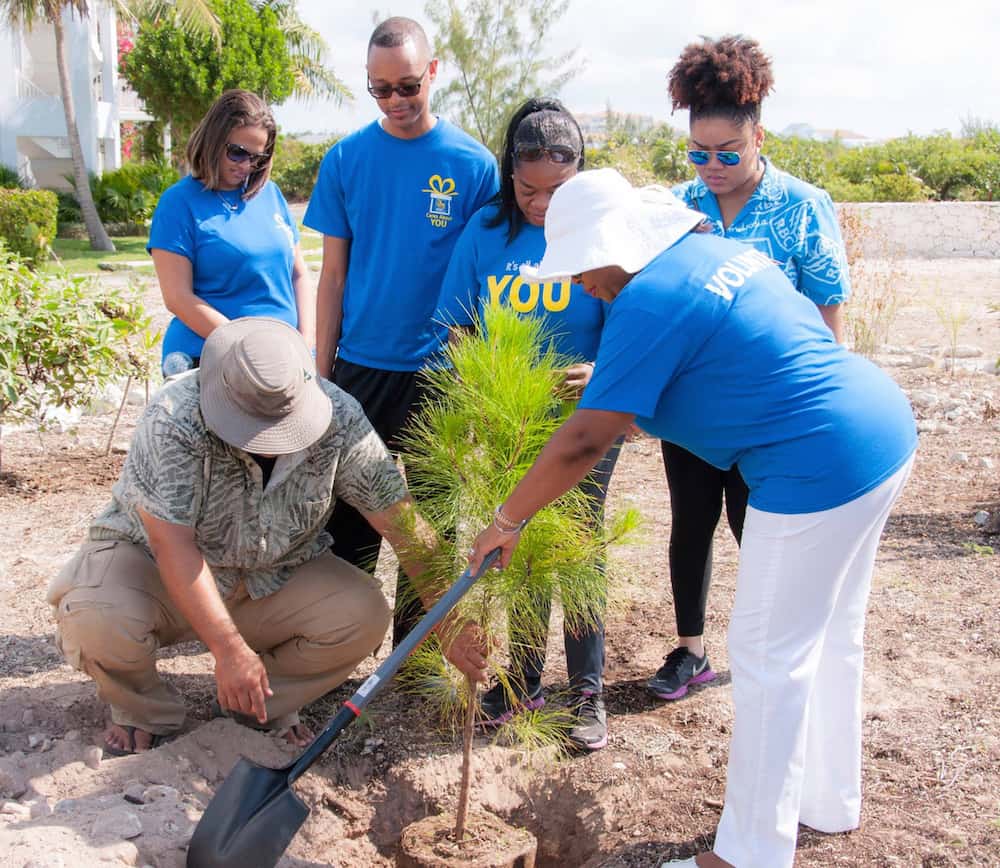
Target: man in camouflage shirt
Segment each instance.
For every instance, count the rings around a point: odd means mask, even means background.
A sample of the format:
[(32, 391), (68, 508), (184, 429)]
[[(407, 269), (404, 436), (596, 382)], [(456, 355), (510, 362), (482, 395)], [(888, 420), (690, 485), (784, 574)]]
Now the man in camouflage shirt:
[[(415, 577), (425, 571), (419, 552), (429, 553), (436, 543), (428, 526), (416, 515), (393, 459), (354, 399), (316, 374), (302, 338), (292, 327), (274, 320), (246, 318), (216, 328), (205, 344), (200, 370), (163, 387), (138, 423), (120, 479), (112, 488), (112, 501), (92, 523), (87, 540), (47, 592), (58, 622), (57, 640), (69, 663), (94, 678), (100, 696), (110, 704), (112, 723), (105, 735), (105, 750), (117, 754), (146, 750), (181, 728), (186, 711), (179, 693), (156, 674), (156, 655), (159, 647), (200, 638), (214, 657), (219, 706), (262, 728), (280, 730), (293, 745), (306, 745), (313, 736), (298, 720), (298, 710), (342, 683), (358, 663), (380, 646), (391, 614), (378, 586), (369, 575), (330, 554), (325, 524), (337, 498), (349, 502), (394, 546), (406, 570)], [(448, 658), (475, 679), (484, 677), (485, 660), (477, 629), (468, 624), (451, 644)]]

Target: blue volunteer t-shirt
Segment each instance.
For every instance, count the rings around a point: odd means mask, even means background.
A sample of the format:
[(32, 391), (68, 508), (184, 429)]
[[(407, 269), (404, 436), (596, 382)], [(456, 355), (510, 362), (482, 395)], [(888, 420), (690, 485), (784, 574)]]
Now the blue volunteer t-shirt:
[(750, 489), (749, 504), (766, 512), (790, 514), (827, 510), (848, 502), (874, 488), (900, 468), (916, 447), (915, 422), (905, 395), (882, 370), (836, 343), (814, 304), (790, 290), (787, 279), (770, 258), (739, 243), (708, 234), (693, 233), (661, 254), (631, 280), (610, 306), (592, 379), (579, 402), (581, 408), (636, 414), (638, 424), (654, 436), (679, 445), (721, 469), (737, 464)]
[[(160, 249), (186, 257), (192, 264), (194, 294), (230, 319), (247, 316), (265, 316), (280, 319), (297, 328), (298, 316), (292, 278), (295, 246), (300, 237), (280, 189), (270, 180), (249, 202), (240, 201), (237, 191), (214, 191), (205, 189), (201, 181), (188, 175), (162, 193), (153, 216), (147, 250)], [(199, 357), (205, 340), (175, 317), (171, 320), (163, 340), (163, 358), (173, 351), (181, 351), (193, 357)]]
[(497, 162), (486, 148), (449, 122), (439, 118), (432, 130), (417, 139), (407, 140), (391, 136), (377, 121), (337, 142), (324, 158), (303, 223), (325, 235), (351, 240), (348, 268), (344, 290), (339, 357), (356, 364), (385, 370), (416, 371), (442, 346), (447, 330), (433, 320), (442, 281), (453, 249), (467, 221), (498, 191)]
[(846, 301), (851, 291), (847, 258), (833, 202), (826, 192), (775, 167), (764, 157), (765, 171), (761, 181), (746, 204), (728, 228), (724, 227), (717, 198), (699, 177), (677, 186), (672, 191), (690, 207), (707, 215), (716, 234), (752, 245), (780, 265), (795, 288), (817, 305), (834, 305)]
[(519, 277), (519, 267), (524, 264), (537, 266), (545, 250), (544, 228), (525, 223), (515, 238), (507, 244), (508, 226), (506, 221), (492, 227), (488, 225), (497, 214), (497, 207), (492, 204), (480, 210), (467, 225), (455, 248), (443, 283), (435, 319), (450, 325), (471, 325), (488, 305), (506, 305), (522, 315), (544, 318), (547, 333), (551, 336), (556, 352), (575, 359), (591, 361), (595, 358), (604, 319), (604, 303), (586, 294), (582, 286), (569, 281), (534, 283)]

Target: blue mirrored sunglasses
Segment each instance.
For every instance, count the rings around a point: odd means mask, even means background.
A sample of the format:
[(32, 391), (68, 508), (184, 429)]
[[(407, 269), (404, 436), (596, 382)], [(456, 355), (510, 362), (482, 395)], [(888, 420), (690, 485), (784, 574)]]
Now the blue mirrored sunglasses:
[(709, 163), (713, 154), (714, 154), (722, 165), (729, 167), (738, 165), (741, 160), (741, 154), (737, 151), (722, 151), (700, 150), (696, 149), (687, 151), (688, 158), (691, 163), (698, 166), (703, 166)]

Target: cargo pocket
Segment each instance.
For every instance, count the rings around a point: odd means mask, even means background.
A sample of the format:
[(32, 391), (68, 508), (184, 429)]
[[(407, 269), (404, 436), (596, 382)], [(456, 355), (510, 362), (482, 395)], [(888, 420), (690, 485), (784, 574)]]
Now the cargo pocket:
[(50, 583), (46, 593), (46, 601), (54, 607), (58, 608), (64, 596), (70, 591), (79, 587), (99, 587), (102, 583), (112, 560), (110, 552), (118, 545), (118, 541), (86, 542)]

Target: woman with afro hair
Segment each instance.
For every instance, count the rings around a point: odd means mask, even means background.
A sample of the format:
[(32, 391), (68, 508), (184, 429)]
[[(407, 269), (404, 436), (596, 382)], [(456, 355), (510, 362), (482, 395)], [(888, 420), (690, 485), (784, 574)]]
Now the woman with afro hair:
[[(774, 86), (770, 60), (755, 41), (737, 35), (689, 44), (669, 74), (669, 88), (674, 108), (690, 110), (690, 149), (687, 153), (699, 176), (673, 190), (689, 207), (706, 214), (714, 233), (750, 244), (782, 267), (794, 287), (812, 301), (838, 342), (842, 342), (841, 304), (850, 294), (846, 257), (832, 202), (827, 193), (778, 169), (761, 154), (765, 133), (760, 121), (761, 102)], [(671, 498), (670, 571), (679, 643), (647, 685), (651, 693), (664, 700), (680, 699), (690, 686), (714, 679), (703, 641), (706, 602), (712, 569), (712, 540), (725, 500), (728, 523), (738, 543), (741, 538), (749, 490), (737, 468), (715, 468), (677, 445), (665, 442), (661, 445)]]
[[(766, 132), (761, 124), (761, 103), (774, 87), (771, 61), (756, 41), (738, 35), (715, 40), (707, 38), (687, 45), (668, 76), (673, 109), (689, 109), (689, 157), (698, 177), (673, 189), (688, 206), (706, 215), (714, 233), (751, 245), (780, 266), (795, 289), (813, 302), (817, 313), (839, 343), (843, 340), (841, 305), (851, 293), (846, 256), (832, 201), (826, 192), (778, 169), (761, 152)], [(737, 466), (719, 469), (674, 443), (661, 442), (671, 501), (670, 570), (679, 643), (648, 683), (649, 690), (662, 700), (680, 699), (692, 685), (714, 679), (703, 642), (706, 601), (712, 567), (712, 540), (725, 497), (728, 524), (740, 543), (749, 491)], [(842, 805), (816, 811), (813, 789), (807, 786), (806, 814), (826, 832), (857, 827), (860, 801), (860, 743), (856, 761), (843, 768)], [(720, 830), (724, 852), (733, 833), (756, 853), (745, 837), (761, 817), (739, 816), (731, 808)], [(741, 631), (755, 628), (734, 621), (730, 627), (731, 666), (739, 668), (732, 652), (748, 639)], [(745, 864), (759, 864), (747, 851), (742, 851)], [(772, 852), (773, 865), (791, 864)], [(703, 865), (716, 864), (709, 855)]]

